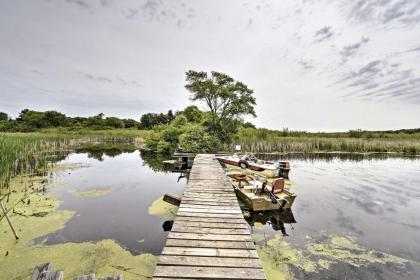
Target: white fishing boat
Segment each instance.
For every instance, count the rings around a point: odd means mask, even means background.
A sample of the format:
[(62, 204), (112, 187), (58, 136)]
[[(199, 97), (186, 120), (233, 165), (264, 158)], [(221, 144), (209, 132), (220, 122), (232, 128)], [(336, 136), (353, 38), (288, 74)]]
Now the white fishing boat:
[(279, 177), (288, 178), (290, 170), (291, 170), (289, 161), (279, 161), (277, 162), (261, 160), (257, 158), (251, 153), (242, 154), (236, 153), (238, 154), (218, 156), (216, 157), (221, 163), (240, 167), (244, 169), (249, 169), (254, 172), (258, 172), (259, 174), (268, 178), (275, 178)]

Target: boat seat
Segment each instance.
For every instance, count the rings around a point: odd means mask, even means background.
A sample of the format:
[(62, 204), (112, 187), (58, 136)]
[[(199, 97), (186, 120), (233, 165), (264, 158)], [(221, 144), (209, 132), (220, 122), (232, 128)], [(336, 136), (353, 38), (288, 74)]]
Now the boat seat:
[(272, 186), (266, 186), (266, 191), (268, 192), (272, 192), (273, 187), (274, 189), (273, 193), (275, 194), (278, 193), (282, 193), (284, 190), (284, 178), (277, 178), (272, 182)]

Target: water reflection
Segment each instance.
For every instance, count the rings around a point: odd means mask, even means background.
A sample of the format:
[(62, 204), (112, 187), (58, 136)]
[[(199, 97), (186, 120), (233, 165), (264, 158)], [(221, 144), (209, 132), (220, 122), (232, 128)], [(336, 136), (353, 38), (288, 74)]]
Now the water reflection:
[(131, 153), (135, 151), (136, 149), (135, 147), (131, 145), (111, 144), (93, 144), (80, 148), (76, 149), (76, 153), (85, 153), (87, 154), (89, 158), (91, 158), (95, 159), (99, 161), (103, 161), (105, 156), (111, 157), (115, 157), (122, 154), (123, 153)]
[(253, 229), (256, 225), (256, 223), (263, 225), (267, 225), (271, 226), (272, 230), (281, 232), (283, 236), (290, 236), (286, 231), (285, 224), (290, 224), (293, 230), (292, 224), (296, 223), (295, 218), (291, 209), (287, 209), (285, 210), (277, 210), (261, 212), (247, 211), (243, 211), (244, 217), (247, 222), (251, 227)]
[[(394, 158), (401, 159), (401, 156), (393, 154), (377, 153), (364, 154), (362, 153), (341, 153), (337, 152), (338, 153), (296, 153), (274, 154), (256, 154), (257, 157), (264, 160), (274, 161), (281, 160), (292, 160), (319, 161), (319, 160), (327, 162), (339, 160), (342, 161), (353, 161), (378, 160), (386, 160)], [(406, 159), (417, 160), (420, 158), (417, 156), (408, 156), (403, 158)]]
[[(378, 155), (357, 155), (317, 154), (311, 155), (292, 154), (288, 155), (259, 155), (259, 157), (272, 160), (289, 159), (292, 165), (291, 178), (285, 185), (298, 196), (293, 207), (293, 213), (299, 222), (293, 225), (294, 230), (287, 239), (291, 247), (305, 251), (311, 244), (324, 242), (333, 236), (344, 237), (357, 242), (357, 246), (385, 253), (409, 260), (413, 262), (405, 267), (411, 276), (400, 274), (392, 269), (392, 264), (378, 264), (362, 265), (355, 270), (350, 264), (340, 263), (328, 270), (321, 270), (318, 275), (310, 275), (310, 279), (326, 279), (332, 276), (336, 279), (344, 279), (347, 271), (354, 270), (354, 278), (347, 275), (347, 279), (363, 279), (367, 275), (376, 279), (381, 279), (381, 275), (386, 275), (385, 279), (420, 279), (420, 226), (420, 159), (415, 157), (402, 157)], [(262, 226), (255, 226), (254, 233), (273, 238), (279, 230), (273, 227), (269, 222)], [(303, 277), (306, 272), (294, 272)]]
[[(46, 237), (46, 244), (53, 244), (69, 242), (99, 241), (105, 239), (114, 239), (134, 254), (145, 252), (158, 254), (163, 248), (167, 233), (161, 227), (165, 218), (149, 214), (149, 207), (153, 202), (166, 193), (181, 194), (185, 185), (184, 181), (177, 183), (178, 174), (172, 173), (171, 168), (162, 163), (163, 158), (154, 157), (129, 148), (100, 150), (96, 147), (87, 149), (80, 149), (75, 153), (71, 153), (60, 164), (83, 164), (83, 168), (75, 169), (65, 173), (55, 173), (51, 179), (53, 184), (61, 186), (54, 189), (62, 202), (60, 209), (73, 211), (77, 213), (68, 221), (63, 229)], [(110, 191), (105, 195), (92, 197), (88, 196), (75, 196), (73, 190), (81, 193), (90, 191), (95, 189), (105, 189)]]

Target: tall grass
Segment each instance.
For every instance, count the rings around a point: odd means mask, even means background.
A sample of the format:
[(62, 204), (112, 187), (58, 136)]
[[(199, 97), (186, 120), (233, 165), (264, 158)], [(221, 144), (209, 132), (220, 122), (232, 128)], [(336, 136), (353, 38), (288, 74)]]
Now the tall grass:
[(72, 141), (67, 137), (26, 134), (15, 134), (11, 135), (0, 135), (0, 187), (4, 188), (9, 186), (9, 182), (11, 178), (19, 174), (31, 174), (46, 168), (48, 164), (48, 158), (54, 150), (56, 151), (70, 145)]
[[(277, 152), (281, 153), (292, 152), (300, 152), (304, 153), (319, 152), (381, 152), (391, 152), (409, 154), (420, 154), (420, 133), (410, 134), (406, 134), (402, 133), (394, 134), (379, 133), (375, 134), (367, 134), (355, 137), (348, 133), (325, 133), (325, 136), (321, 133), (285, 134), (285, 132), (256, 129), (240, 129), (233, 139), (233, 142), (242, 145), (243, 150), (259, 153), (270, 153)], [(226, 151), (231, 150), (231, 145), (226, 145), (222, 148)]]
[(25, 174), (32, 174), (46, 169), (51, 161), (51, 155), (56, 152), (64, 150), (70, 150), (98, 143), (128, 143), (138, 147), (142, 146), (143, 142), (143, 138), (146, 133), (138, 130), (108, 130), (94, 131), (90, 130), (70, 131), (62, 131), (55, 129), (46, 131), (42, 133), (6, 133), (0, 134), (0, 192), (9, 186), (10, 179), (16, 175)]

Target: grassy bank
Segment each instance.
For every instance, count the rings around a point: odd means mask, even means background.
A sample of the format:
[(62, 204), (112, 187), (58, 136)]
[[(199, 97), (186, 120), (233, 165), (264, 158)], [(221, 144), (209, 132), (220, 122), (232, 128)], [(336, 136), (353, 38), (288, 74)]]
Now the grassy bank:
[[(407, 154), (420, 154), (420, 133), (410, 133), (362, 132), (358, 134), (353, 132), (331, 133), (305, 133), (275, 131), (262, 129), (242, 128), (233, 136), (233, 142), (242, 145), (242, 150), (258, 153), (270, 153), (277, 152), (281, 153), (292, 152), (308, 153), (319, 152), (350, 152), (354, 153), (379, 152), (383, 153), (388, 152)], [(224, 145), (222, 149), (226, 151), (232, 150), (232, 145)]]
[(57, 128), (34, 133), (6, 133), (0, 134), (0, 191), (4, 191), (5, 188), (8, 188), (10, 179), (15, 176), (21, 174), (32, 174), (44, 170), (52, 160), (51, 155), (56, 152), (66, 150), (71, 150), (95, 143), (127, 143), (132, 144), (137, 147), (143, 146), (143, 140), (149, 132), (135, 129), (91, 130), (87, 129), (73, 130), (74, 131)]

